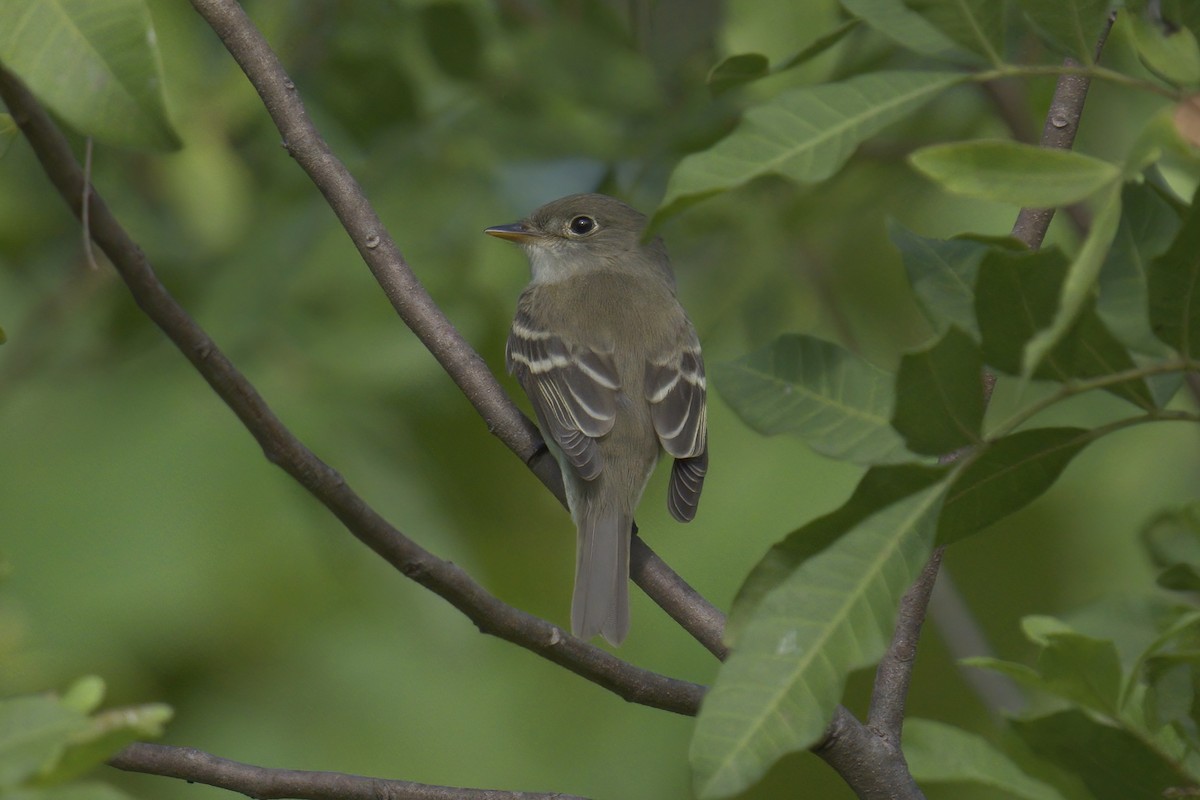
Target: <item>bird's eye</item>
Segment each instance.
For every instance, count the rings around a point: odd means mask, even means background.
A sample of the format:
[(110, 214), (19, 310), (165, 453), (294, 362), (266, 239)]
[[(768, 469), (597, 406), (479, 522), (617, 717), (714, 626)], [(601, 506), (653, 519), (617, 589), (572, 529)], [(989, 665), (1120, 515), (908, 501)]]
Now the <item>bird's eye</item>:
[(580, 215), (573, 218), (570, 222), (568, 227), (570, 232), (575, 235), (580, 236), (587, 235), (596, 229), (597, 225), (594, 219), (585, 215)]

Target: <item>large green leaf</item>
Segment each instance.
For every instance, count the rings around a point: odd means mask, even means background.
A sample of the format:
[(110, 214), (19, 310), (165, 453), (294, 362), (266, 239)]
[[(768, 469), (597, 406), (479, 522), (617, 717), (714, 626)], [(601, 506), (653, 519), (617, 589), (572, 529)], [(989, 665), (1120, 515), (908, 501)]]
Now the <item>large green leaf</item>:
[(1071, 151), (1044, 148), (1005, 140), (976, 140), (929, 146), (913, 153), (908, 157), (915, 168), (950, 191), (972, 197), (1028, 207), (1056, 207), (1081, 200), (1118, 180), (1121, 168), (1108, 162)]
[[(1045, 248), (1039, 251), (1018, 253), (995, 250), (986, 255), (980, 266), (976, 287), (976, 315), (980, 328), (985, 361), (995, 368), (1014, 374), (1022, 374), (1027, 342), (1039, 332), (1049, 327), (1058, 312), (1059, 300), (1068, 271), (1067, 259), (1055, 248)], [(1129, 353), (1104, 326), (1095, 312), (1090, 299), (1085, 299), (1083, 308), (1065, 337), (1056, 343), (1034, 371), (1033, 377), (1063, 381), (1100, 376), (1133, 369), (1135, 365)], [(1109, 386), (1106, 390), (1143, 408), (1154, 407), (1154, 398), (1144, 380), (1132, 379)]]
[(1200, 191), (1198, 191), (1183, 225), (1168, 251), (1151, 263), (1148, 279), (1148, 291), (1151, 327), (1155, 335), (1163, 342), (1179, 351), (1185, 357), (1200, 357)]
[(903, 118), (947, 88), (967, 78), (959, 73), (901, 71), (864, 74), (845, 81), (784, 92), (765, 104), (749, 109), (737, 129), (710, 149), (687, 156), (671, 175), (659, 215), (714, 194), (740, 186), (755, 178), (774, 173), (798, 182), (818, 182), (836, 173), (859, 144), (889, 124)]
[(945, 60), (976, 61), (977, 57), (957, 45), (920, 15), (908, 8), (902, 0), (840, 0), (841, 5), (850, 13), (861, 19), (874, 30), (904, 47), (921, 54)]
[(984, 58), (994, 66), (1003, 63), (1005, 31), (1005, 3), (998, 0), (905, 0), (906, 4), (950, 39)]
[(1056, 480), (1066, 466), (1097, 435), (1092, 431), (1076, 428), (1041, 428), (1016, 433), (993, 441), (959, 473), (947, 495), (938, 530), (938, 544), (946, 544), (965, 537), (1022, 508), (1046, 491)]
[(1040, 674), (1046, 690), (1100, 713), (1115, 718), (1119, 710), (1122, 685), (1122, 671), (1116, 647), (1111, 640), (1100, 639), (1082, 634), (1056, 618), (1032, 614), (1022, 620), (1022, 628), (1028, 638), (1042, 648), (1038, 657), (1037, 670)]
[(835, 345), (812, 337), (785, 334), (770, 345), (735, 361), (715, 365), (713, 380), (722, 397), (748, 425), (762, 434), (793, 433), (802, 437), (815, 451), (831, 457), (862, 463), (883, 463), (913, 460), (891, 424), (893, 375)]
[(1200, 84), (1200, 48), (1195, 34), (1189, 28), (1171, 26), (1173, 30), (1165, 31), (1163, 26), (1140, 15), (1131, 15), (1131, 23), (1138, 55), (1147, 67), (1172, 84), (1182, 87), (1193, 87)]
[(1027, 341), (1022, 358), (1022, 375), (1030, 377), (1055, 346), (1065, 338), (1069, 330), (1086, 308), (1091, 305), (1098, 276), (1118, 227), (1120, 216), (1120, 186), (1113, 185), (1104, 200), (1079, 251), (1067, 270), (1059, 295), (1057, 309), (1050, 323)]
[(1013, 728), (1032, 750), (1079, 777), (1097, 800), (1161, 800), (1169, 789), (1193, 785), (1191, 778), (1132, 733), (1096, 721), (1082, 711), (1072, 709), (1033, 719), (1012, 721)]
[(1151, 330), (1148, 317), (1147, 281), (1151, 261), (1167, 250), (1180, 227), (1180, 216), (1158, 189), (1148, 183), (1129, 183), (1123, 189), (1121, 218), (1114, 240), (1097, 279), (1098, 293), (1096, 310), (1106, 325), (1122, 343), (1136, 351), (1153, 354), (1162, 354), (1164, 347)]
[(809, 747), (820, 739), (842, 694), (848, 673), (880, 658), (890, 638), (898, 599), (919, 573), (929, 553), (946, 484), (940, 482), (869, 517), (828, 548), (809, 559), (759, 602), (702, 705), (691, 748), (691, 759), (697, 791), (704, 798), (732, 796), (752, 784), (782, 755)]
[(1056, 0), (1052, 3), (1041, 0), (1020, 0), (1020, 7), (1046, 39), (1083, 64), (1093, 63), (1098, 38), (1106, 23), (1112, 0)]
[(1015, 800), (1063, 800), (1063, 796), (1051, 786), (1027, 775), (1008, 757), (985, 739), (953, 726), (930, 720), (917, 718), (905, 720), (903, 731), (903, 751), (913, 778), (923, 785), (927, 783), (973, 784), (992, 788)]
[(989, 248), (988, 244), (968, 239), (939, 240), (920, 236), (892, 220), (888, 220), (888, 232), (893, 245), (899, 250), (905, 270), (919, 306), (935, 330), (940, 334), (950, 325), (956, 325), (978, 339), (978, 328), (975, 318), (975, 283), (979, 265)]
[(728, 618), (724, 634), (727, 643), (736, 647), (739, 634), (745, 622), (752, 618), (759, 602), (795, 571), (805, 561), (825, 549), (868, 517), (908, 496), (927, 488), (945, 476), (948, 468), (909, 464), (872, 467), (863, 475), (850, 498), (836, 510), (809, 522), (773, 546), (751, 571), (739, 590)]
[(141, 148), (174, 149), (181, 143), (169, 122), (164, 99), (162, 70), (152, 23), (144, 0), (5, 0), (4, 24), (0, 26), (0, 61), (19, 75), (42, 101), (81, 133), (114, 143)]
[(892, 425), (903, 436), (910, 451), (928, 455), (945, 455), (980, 441), (984, 409), (982, 375), (983, 361), (976, 341), (956, 327), (951, 327), (934, 345), (924, 351), (903, 355), (896, 379), (896, 397)]
[(86, 717), (78, 711), (66, 707), (50, 695), (40, 695), (11, 698), (0, 702), (0, 795), (4, 795), (4, 790), (29, 778), (60, 755), (72, 736), (86, 729), (89, 725)]

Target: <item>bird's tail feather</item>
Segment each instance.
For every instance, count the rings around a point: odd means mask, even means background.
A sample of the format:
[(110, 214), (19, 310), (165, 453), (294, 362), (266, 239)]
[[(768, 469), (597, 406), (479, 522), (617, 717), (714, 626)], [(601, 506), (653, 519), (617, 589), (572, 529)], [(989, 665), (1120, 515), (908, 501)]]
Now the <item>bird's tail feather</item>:
[(577, 565), (572, 606), (572, 631), (575, 636), (586, 640), (599, 633), (611, 644), (618, 645), (624, 640), (629, 628), (628, 572), (632, 517), (616, 509), (587, 509), (578, 522)]

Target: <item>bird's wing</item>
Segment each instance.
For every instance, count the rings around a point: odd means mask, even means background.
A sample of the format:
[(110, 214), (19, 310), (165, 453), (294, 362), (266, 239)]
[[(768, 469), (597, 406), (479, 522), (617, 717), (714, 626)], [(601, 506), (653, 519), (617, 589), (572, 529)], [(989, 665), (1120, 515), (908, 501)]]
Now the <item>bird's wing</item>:
[(708, 463), (706, 423), (706, 382), (699, 341), (693, 328), (688, 324), (687, 336), (679, 347), (650, 358), (646, 364), (644, 385), (654, 427), (660, 442), (667, 453), (675, 457), (668, 493), (668, 507), (674, 517), (681, 521), (689, 521), (694, 517)]
[(616, 415), (617, 397), (621, 384), (611, 355), (566, 342), (559, 336), (541, 328), (525, 312), (518, 312), (506, 344), (506, 362), (508, 370), (515, 375), (530, 399), (544, 432), (554, 440), (569, 462), (583, 479), (592, 480), (598, 476), (603, 466), (601, 453), (594, 439), (611, 431)]

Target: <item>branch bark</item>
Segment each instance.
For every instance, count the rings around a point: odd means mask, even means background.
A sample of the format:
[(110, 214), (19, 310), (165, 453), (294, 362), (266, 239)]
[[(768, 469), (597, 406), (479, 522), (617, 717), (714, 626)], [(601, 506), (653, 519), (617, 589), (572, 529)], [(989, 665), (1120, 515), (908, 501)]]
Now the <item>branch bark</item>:
[(196, 749), (135, 742), (108, 761), (110, 765), (122, 770), (182, 779), (234, 791), (258, 800), (289, 798), (296, 800), (430, 800), (586, 800), (573, 795), (449, 787), (329, 772), (266, 768), (221, 758)]
[[(558, 465), (547, 450), (534, 424), (516, 408), (483, 361), (438, 307), (409, 266), (356, 180), (330, 149), (310, 119), (294, 85), (264, 37), (235, 0), (191, 0), (194, 7), (216, 33), (259, 94), (283, 138), (284, 146), (326, 199), (399, 316), (427, 348), (463, 392), (492, 432), (527, 465), (565, 506), (565, 495)], [(685, 630), (719, 658), (724, 658), (724, 615), (694, 590), (641, 540), (635, 537), (631, 551), (631, 578)]]
[(337, 471), (323, 462), (286, 428), (255, 389), (162, 285), (145, 255), (112, 214), (97, 191), (84, 192), (85, 177), (64, 136), (22, 82), (0, 65), (0, 94), (55, 187), (77, 217), (82, 217), (82, 199), (87, 196), (92, 238), (108, 256), (143, 312), (169, 337), (260, 444), (267, 459), (282, 468), (332, 512), (352, 534), (404, 574), (447, 600), (474, 622), (481, 631), (518, 644), (631, 701), (682, 714), (695, 714), (705, 687), (673, 679), (634, 666), (573, 637), (552, 624), (509, 606), (488, 593), (460, 568), (429, 553), (392, 526), (360, 498)]

